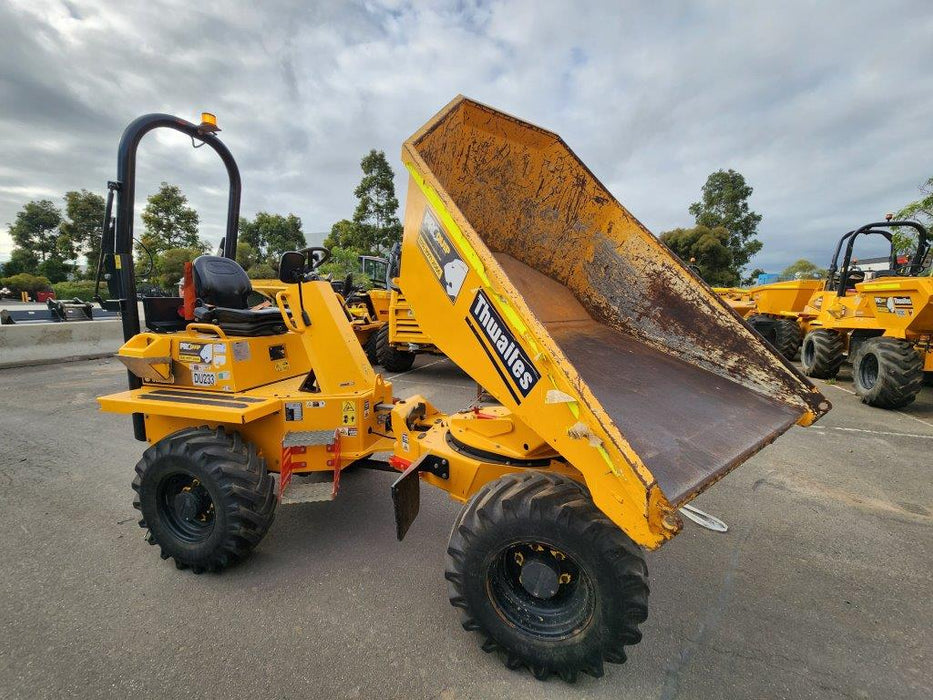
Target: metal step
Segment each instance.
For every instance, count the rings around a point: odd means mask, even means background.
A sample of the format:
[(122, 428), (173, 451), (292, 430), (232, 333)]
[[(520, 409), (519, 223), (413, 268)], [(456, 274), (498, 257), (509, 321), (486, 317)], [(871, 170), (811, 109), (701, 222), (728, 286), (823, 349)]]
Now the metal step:
[[(293, 474), (290, 482), (281, 497), (280, 504), (287, 505), (301, 503), (333, 501), (333, 472), (317, 472), (309, 474)], [(276, 482), (278, 482), (279, 475), (275, 474)]]

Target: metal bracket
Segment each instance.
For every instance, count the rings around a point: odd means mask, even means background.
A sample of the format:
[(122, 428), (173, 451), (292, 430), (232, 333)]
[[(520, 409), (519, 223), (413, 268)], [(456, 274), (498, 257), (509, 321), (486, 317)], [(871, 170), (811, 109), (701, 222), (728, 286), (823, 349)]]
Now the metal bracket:
[(425, 455), (419, 462), (419, 471), (424, 471), (445, 480), (449, 479), (449, 464), (448, 460), (432, 455)]

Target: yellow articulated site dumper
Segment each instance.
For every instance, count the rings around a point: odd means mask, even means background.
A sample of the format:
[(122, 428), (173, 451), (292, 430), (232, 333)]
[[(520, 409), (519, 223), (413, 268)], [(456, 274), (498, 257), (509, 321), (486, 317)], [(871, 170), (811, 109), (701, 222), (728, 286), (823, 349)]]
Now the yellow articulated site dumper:
[(381, 366), (388, 372), (404, 372), (411, 368), (418, 354), (441, 354), (430, 338), (426, 335), (415, 317), (411, 305), (398, 287), (396, 280), (400, 264), (401, 251), (397, 244), (387, 258), (366, 255), (360, 258), (362, 271), (374, 288), (363, 290), (356, 290), (346, 298), (347, 307), (354, 318), (354, 329), (371, 362)]
[[(459, 96), (404, 144), (402, 158), (410, 174), (399, 285), (431, 340), (500, 403), (445, 415), (421, 395), (394, 399), (391, 385), (373, 371), (331, 286), (315, 273), (327, 252), (316, 248), (282, 255), (276, 309), (245, 309), (250, 282), (234, 261), (240, 178), (209, 117), (199, 126), (165, 115), (144, 116), (126, 128), (120, 148), (116, 225), (105, 225), (104, 249), (112, 305), (123, 306), (126, 342), (117, 355), (129, 370), (130, 390), (99, 398), (103, 410), (132, 415), (135, 435), (151, 444), (137, 465), (133, 485), (147, 538), (180, 568), (215, 572), (245, 557), (268, 531), (277, 504), (335, 497), (341, 471), (352, 465), (399, 471), (391, 490), (399, 539), (418, 514), (420, 482), (442, 489), (464, 505), (450, 535), (446, 569), (449, 594), (465, 628), (478, 632), (485, 651), (499, 651), (509, 668), (528, 667), (539, 679), (555, 674), (571, 682), (580, 671), (600, 676), (605, 661), (621, 663), (647, 615), (648, 583), (642, 548), (656, 549), (682, 529), (678, 509), (793, 425), (809, 425), (830, 408), (824, 396), (744, 325), (602, 186), (557, 135)], [(197, 258), (183, 296), (157, 305), (145, 300), (147, 332), (138, 331), (132, 249), (135, 150), (141, 136), (155, 127), (172, 127), (214, 148), (226, 163), (232, 184), (224, 255)]]
[[(847, 355), (851, 363), (855, 392), (865, 404), (892, 409), (904, 407), (914, 401), (924, 382), (924, 371), (933, 373), (933, 277), (920, 275), (928, 264), (930, 243), (926, 229), (915, 221), (890, 221), (867, 224), (846, 234), (839, 240), (824, 285), (813, 294), (799, 314), (801, 324), (806, 331), (801, 352), (801, 362), (807, 375), (819, 378), (834, 378)], [(866, 280), (864, 272), (858, 268), (852, 256), (854, 246), (860, 236), (882, 236), (890, 246), (889, 269), (874, 272), (871, 280)], [(895, 227), (910, 227), (917, 233), (916, 246), (903, 262), (899, 261), (891, 229)]]
[[(834, 379), (847, 356), (852, 364), (854, 389), (865, 404), (883, 408), (899, 409), (914, 401), (924, 382), (924, 372), (933, 372), (933, 277), (929, 276), (928, 262), (930, 243), (926, 229), (915, 221), (889, 221), (865, 224), (845, 234), (838, 240), (825, 280), (795, 280), (763, 285), (743, 290), (718, 290), (726, 302), (736, 310), (747, 305), (752, 307), (745, 314), (746, 320), (789, 359), (800, 349), (804, 373), (815, 378)], [(853, 258), (854, 247), (860, 237), (881, 236), (889, 246), (889, 269), (875, 271), (869, 280)], [(910, 228), (916, 233), (915, 247), (906, 255), (898, 255), (891, 229)]]

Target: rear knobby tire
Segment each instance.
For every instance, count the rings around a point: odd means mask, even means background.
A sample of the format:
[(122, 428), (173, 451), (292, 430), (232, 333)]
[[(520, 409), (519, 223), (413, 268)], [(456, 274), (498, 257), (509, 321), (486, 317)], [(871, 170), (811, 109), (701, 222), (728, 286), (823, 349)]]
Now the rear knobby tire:
[(404, 372), (410, 370), (416, 357), (415, 353), (395, 349), (389, 342), (389, 324), (385, 323), (376, 333), (374, 350), (377, 363), (390, 372)]
[(541, 681), (554, 674), (571, 683), (580, 671), (601, 677), (604, 662), (623, 663), (626, 659), (624, 646), (637, 644), (642, 638), (638, 627), (647, 617), (648, 586), (647, 569), (640, 548), (596, 507), (586, 491), (575, 481), (553, 474), (531, 471), (508, 474), (484, 486), (464, 508), (454, 526), (448, 546), (446, 572), (450, 601), (459, 611), (463, 628), (481, 633), (483, 650), (500, 652), (509, 669), (526, 667)]
[(775, 339), (773, 344), (776, 350), (784, 357), (791, 360), (795, 359), (796, 356), (801, 347), (802, 341), (802, 335), (801, 330), (797, 322), (793, 319), (781, 318), (774, 321), (774, 333)]
[(913, 402), (924, 384), (923, 360), (913, 345), (902, 339), (886, 337), (873, 337), (862, 342), (852, 359), (854, 388), (863, 403), (879, 408), (894, 409), (903, 407)]
[(227, 433), (221, 428), (198, 427), (184, 429), (167, 436), (146, 450), (136, 468), (136, 476), (131, 486), (138, 494), (133, 506), (143, 513), (139, 525), (148, 530), (147, 541), (160, 547), (162, 559), (173, 558), (178, 568), (191, 568), (194, 573), (216, 572), (244, 558), (266, 533), (272, 522), (277, 501), (273, 481), (254, 446), (243, 441), (237, 433)]
[(808, 333), (804, 339), (801, 352), (801, 362), (805, 376), (821, 379), (835, 378), (844, 360), (845, 343), (842, 335), (832, 330), (818, 329)]

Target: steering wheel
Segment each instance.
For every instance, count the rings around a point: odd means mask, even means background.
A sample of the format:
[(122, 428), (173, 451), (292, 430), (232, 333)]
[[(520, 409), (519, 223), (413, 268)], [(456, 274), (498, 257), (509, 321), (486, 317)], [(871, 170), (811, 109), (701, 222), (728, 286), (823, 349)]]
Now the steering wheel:
[(306, 255), (308, 262), (309, 269), (313, 270), (319, 267), (326, 262), (332, 257), (330, 250), (323, 247), (309, 247), (298, 251)]

